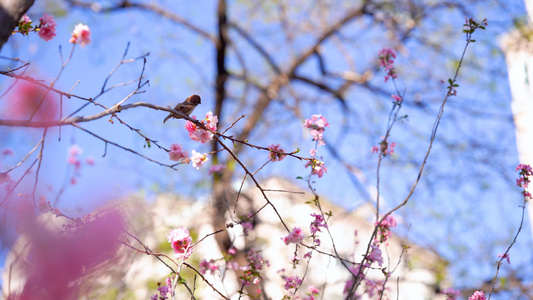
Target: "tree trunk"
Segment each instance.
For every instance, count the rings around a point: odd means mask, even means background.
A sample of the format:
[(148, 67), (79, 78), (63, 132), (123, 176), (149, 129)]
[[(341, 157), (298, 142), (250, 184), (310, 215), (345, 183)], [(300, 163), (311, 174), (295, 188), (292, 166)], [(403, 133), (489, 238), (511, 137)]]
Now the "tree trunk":
[(35, 0), (0, 0), (0, 50), (7, 41), (21, 18), (28, 10), (33, 4)]

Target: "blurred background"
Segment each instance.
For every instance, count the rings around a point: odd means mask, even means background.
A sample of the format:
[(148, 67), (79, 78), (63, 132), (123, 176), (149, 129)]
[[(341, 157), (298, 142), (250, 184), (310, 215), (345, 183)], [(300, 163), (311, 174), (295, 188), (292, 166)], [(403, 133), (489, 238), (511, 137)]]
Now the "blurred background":
[[(313, 0), (309, 1), (73, 1), (45, 0), (34, 3), (27, 14), (35, 23), (47, 11), (57, 21), (57, 36), (47, 43), (35, 35), (13, 35), (0, 51), (2, 69), (21, 67), (22, 62), (4, 58), (17, 58), (30, 64), (24, 73), (49, 84), (59, 73), (73, 46), (67, 42), (76, 23), (89, 25), (92, 42), (84, 47), (77, 45), (54, 87), (98, 102), (109, 108), (135, 91), (141, 72), (149, 83), (123, 104), (140, 101), (172, 107), (193, 93), (202, 96), (202, 103), (193, 114), (201, 120), (209, 110), (219, 116), (219, 131), (223, 131), (244, 115), (226, 134), (262, 147), (278, 143), (288, 152), (299, 150), (304, 158), (315, 145), (302, 123), (314, 114), (325, 115), (330, 125), (323, 134), (327, 146), (319, 147), (317, 154), (326, 163), (327, 173), (312, 184), (319, 196), (349, 211), (375, 203), (378, 154), (371, 154), (371, 146), (378, 146), (386, 131), (395, 87), (380, 67), (378, 51), (388, 47), (397, 51), (395, 84), (404, 98), (399, 116), (407, 116), (395, 124), (388, 142), (396, 142), (395, 152), (381, 162), (379, 189), (381, 212), (390, 210), (404, 200), (415, 181), (427, 148), (435, 119), (446, 91), (448, 77), (452, 79), (466, 42), (463, 27), (466, 17), (480, 22), (487, 17), (488, 27), (473, 34), (476, 41), (468, 47), (457, 81), (457, 95), (448, 99), (432, 151), (420, 182), (406, 206), (395, 213), (399, 224), (393, 233), (434, 252), (447, 261), (447, 271), (453, 286), (465, 291), (475, 290), (493, 278), (498, 254), (505, 252), (520, 224), (522, 197), (516, 183), (515, 167), (519, 162), (507, 66), (499, 41), (510, 31), (519, 31), (529, 23), (523, 0), (441, 1), (426, 0), (372, 1)], [(209, 164), (197, 170), (188, 164), (169, 168), (114, 146), (71, 126), (48, 129), (37, 191), (68, 216), (81, 217), (110, 201), (135, 195), (150, 205), (160, 194), (170, 194), (219, 207), (230, 189), (239, 187), (245, 173), (226, 152), (211, 153)], [(118, 117), (167, 150), (173, 142), (203, 153), (221, 149), (217, 144), (202, 144), (190, 141), (182, 119), (162, 123), (167, 112), (140, 107), (121, 112)], [(513, 278), (499, 290), (498, 299), (526, 299), (532, 288), (532, 243), (529, 219), (510, 253), (512, 263), (501, 270), (500, 278)], [(172, 165), (167, 153), (115, 119), (105, 118), (79, 125), (101, 137), (163, 164)], [(0, 126), (0, 172), (17, 164), (42, 138), (42, 129)], [(310, 174), (303, 161), (289, 157), (280, 162), (268, 164), (255, 175), (260, 182), (275, 176), (305, 189), (308, 183), (296, 178)], [(18, 118), (8, 100), (20, 94), (21, 84), (13, 85), (15, 80), (4, 75), (0, 80), (0, 114), (2, 119)], [(238, 145), (234, 150), (252, 173), (268, 161), (268, 152)], [(100, 108), (81, 100), (62, 98), (63, 117), (72, 114), (86, 116), (101, 112)], [(107, 81), (107, 86), (120, 85), (101, 94), (104, 83), (118, 62), (147, 55), (145, 67), (141, 59), (120, 66)], [(80, 168), (68, 162), (74, 145), (79, 148)], [(4, 238), (3, 258), (17, 236), (6, 234)], [(21, 177), (30, 165), (16, 169), (9, 174), (14, 181)], [(220, 174), (208, 174), (210, 163), (226, 166)], [(33, 187), (35, 169), (19, 185)], [(224, 224), (224, 217), (212, 216), (215, 229)], [(216, 241), (224, 249), (224, 237)], [(60, 103), (53, 93), (51, 103)]]

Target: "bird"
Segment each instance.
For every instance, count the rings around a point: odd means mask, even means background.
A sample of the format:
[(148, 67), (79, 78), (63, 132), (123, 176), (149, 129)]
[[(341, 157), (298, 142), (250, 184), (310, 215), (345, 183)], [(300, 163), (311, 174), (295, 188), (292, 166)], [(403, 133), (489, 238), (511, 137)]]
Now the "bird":
[[(190, 96), (187, 99), (181, 103), (177, 104), (173, 109), (184, 114), (188, 116), (194, 111), (195, 107), (199, 104), (201, 104), (201, 97), (195, 94)], [(177, 119), (184, 118), (183, 116), (174, 113), (170, 113), (164, 120), (163, 123), (165, 123), (168, 119), (173, 118)]]

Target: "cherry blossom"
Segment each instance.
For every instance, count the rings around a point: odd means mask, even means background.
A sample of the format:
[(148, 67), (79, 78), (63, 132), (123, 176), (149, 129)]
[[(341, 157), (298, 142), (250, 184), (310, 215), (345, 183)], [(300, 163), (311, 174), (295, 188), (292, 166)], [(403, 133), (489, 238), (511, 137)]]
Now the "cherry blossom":
[(170, 230), (167, 236), (167, 238), (171, 246), (174, 251), (176, 258), (182, 260), (189, 258), (193, 251), (192, 244), (192, 238), (191, 238), (188, 230), (183, 227), (178, 228)]
[(476, 291), (472, 296), (467, 299), (469, 300), (486, 300), (485, 294), (481, 291)]
[(397, 76), (394, 67), (394, 62), (393, 57), (394, 59), (398, 56), (396, 56), (396, 52), (392, 49), (388, 48), (385, 48), (379, 51), (379, 64), (384, 68), (387, 73), (385, 77), (385, 81), (386, 83), (391, 76), (394, 80)]
[(91, 34), (90, 30), (88, 26), (81, 23), (80, 23), (75, 26), (75, 27), (71, 35), (72, 35), (71, 40), (70, 38), (69, 42), (75, 44), (79, 44), (83, 47), (91, 42), (90, 38)]
[(302, 230), (300, 228), (296, 227), (289, 233), (289, 235), (281, 239), (287, 245), (291, 244), (289, 243), (294, 243), (296, 244), (301, 242), (304, 238), (304, 234)]
[(53, 18), (53, 16), (46, 13), (44, 13), (42, 18), (41, 16), (40, 21), (40, 22), (38, 34), (43, 40), (48, 41), (55, 37), (56, 35), (56, 27), (57, 25)]
[(268, 147), (269, 151), (270, 149), (269, 156), (270, 160), (274, 162), (283, 160), (286, 156), (286, 155), (282, 154), (286, 151), (280, 147), (280, 144), (273, 144)]
[(182, 149), (182, 146), (178, 144), (172, 144), (170, 147), (169, 155), (169, 159), (173, 161), (188, 163), (189, 159), (188, 157), (189, 155), (188, 151)]
[(329, 122), (328, 124), (327, 119), (320, 114), (316, 115), (312, 115), (311, 119), (306, 119), (304, 123), (304, 127), (311, 129), (310, 133), (313, 137), (313, 141), (317, 141), (317, 142), (319, 146), (323, 146), (326, 144), (323, 140), (323, 132), (325, 131), (325, 127), (329, 127)]
[[(213, 138), (214, 134), (211, 132), (217, 130), (218, 117), (215, 114), (214, 116), (210, 110), (206, 115), (206, 119), (199, 121), (204, 125), (210, 130), (206, 130), (201, 128), (201, 127), (190, 121), (187, 121), (185, 125), (186, 130), (189, 132), (189, 137), (194, 141), (204, 143), (208, 142)], [(196, 119), (195, 115), (190, 117), (193, 119)]]
[(209, 160), (209, 159), (207, 156), (207, 154), (203, 154), (199, 153), (194, 150), (192, 150), (192, 157), (191, 155), (190, 160), (192, 163), (193, 167), (196, 167), (194, 168), (199, 169), (203, 164)]

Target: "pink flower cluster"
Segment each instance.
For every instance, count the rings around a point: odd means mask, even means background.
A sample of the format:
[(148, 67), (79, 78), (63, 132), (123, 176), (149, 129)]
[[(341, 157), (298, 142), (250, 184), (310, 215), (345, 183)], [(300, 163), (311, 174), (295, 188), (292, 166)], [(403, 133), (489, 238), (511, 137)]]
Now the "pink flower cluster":
[(287, 290), (291, 289), (295, 289), (299, 288), (302, 283), (302, 280), (297, 276), (291, 276), (285, 278), (285, 283), (284, 288)]
[(472, 296), (467, 299), (469, 300), (486, 300), (485, 294), (481, 291), (476, 291)]
[(280, 147), (280, 144), (273, 144), (268, 147), (269, 151), (270, 149), (269, 155), (269, 159), (274, 162), (283, 160), (286, 156), (285, 154), (282, 154), (286, 151)]
[[(381, 267), (384, 261), (383, 260), (382, 252), (379, 247), (379, 246), (375, 244), (371, 244), (370, 246), (372, 250), (371, 251), (368, 255), (368, 260), (370, 263), (377, 262)], [(367, 266), (370, 267), (370, 265)]]
[[(68, 151), (68, 155), (67, 162), (72, 165), (74, 166), (74, 175), (71, 177), (70, 182), (74, 186), (77, 182), (77, 178), (80, 176), (81, 164), (82, 163), (79, 157), (83, 153), (83, 149), (76, 145), (73, 145), (69, 147)], [(90, 157), (86, 159), (86, 163), (90, 165), (94, 165), (94, 159)]]
[(190, 159), (193, 165), (196, 169), (198, 169), (205, 163), (209, 160), (206, 153), (202, 154), (197, 152), (194, 150), (192, 150), (192, 154)]
[(312, 213), (311, 216), (315, 218), (311, 223), (310, 226), (311, 234), (314, 235), (318, 232), (321, 232), (321, 227), (324, 228), (328, 228), (328, 226), (325, 221), (323, 215), (319, 214), (316, 214)]
[(218, 265), (217, 267), (215, 260), (212, 259), (208, 261), (205, 259), (203, 259), (200, 264), (199, 266), (199, 270), (201, 274), (205, 275), (208, 270), (211, 274), (213, 276), (218, 269)]
[(53, 18), (53, 16), (46, 13), (44, 13), (42, 18), (41, 16), (40, 21), (40, 22), (38, 34), (43, 40), (48, 41), (52, 39), (52, 38), (56, 36), (56, 27), (57, 25)]
[(379, 153), (380, 150), (384, 157), (385, 156), (394, 154), (396, 143), (394, 142), (388, 143), (385, 141), (381, 141), (380, 143), (380, 147), (376, 146), (372, 146), (371, 151), (373, 153)]
[(169, 299), (172, 295), (172, 281), (175, 276), (171, 276), (173, 277), (168, 277), (165, 282), (166, 283), (165, 285), (161, 285), (161, 283), (157, 282), (158, 287), (157, 289), (160, 295), (156, 294), (151, 296), (149, 300), (164, 300)]
[(308, 287), (308, 291), (307, 296), (304, 297), (303, 300), (315, 300), (318, 295), (319, 295), (320, 292), (321, 291), (312, 285)]
[(10, 181), (11, 177), (10, 177), (9, 173), (5, 172), (0, 172), (0, 184), (6, 183)]
[(308, 161), (305, 167), (311, 166), (311, 174), (314, 175), (318, 175), (319, 179), (320, 178), (322, 177), (324, 173), (327, 173), (327, 169), (324, 162), (314, 158), (313, 158), (309, 160)]
[(182, 146), (178, 144), (172, 144), (170, 147), (169, 156), (170, 160), (184, 163), (188, 163), (189, 161), (189, 157), (188, 159), (189, 154), (188, 151), (182, 149)]
[(365, 282), (365, 294), (369, 296), (368, 297), (372, 298), (376, 295), (381, 295), (383, 291), (388, 290), (384, 287), (385, 281), (381, 280), (374, 280), (366, 279)]
[[(387, 290), (384, 286), (385, 281), (381, 280), (364, 279), (364, 291), (363, 295), (365, 295), (370, 298), (374, 297), (376, 294), (379, 295)], [(346, 294), (350, 291), (354, 284), (355, 283), (353, 279), (356, 277), (360, 278), (364, 278), (364, 269), (359, 275), (360, 266), (356, 266), (354, 267), (350, 267), (350, 271), (352, 275), (352, 279), (346, 280), (343, 293)], [(361, 295), (355, 295), (355, 299), (359, 299)], [(387, 299), (386, 297), (383, 299)]]
[(40, 196), (38, 202), (38, 209), (43, 213), (51, 212), (54, 215), (58, 217), (62, 215), (59, 209), (52, 207), (49, 201), (47, 201), (47, 197), (44, 195), (42, 196)]
[(242, 281), (242, 285), (257, 284), (261, 281), (260, 271), (262, 271), (264, 265), (270, 266), (269, 261), (264, 259), (260, 254), (260, 251), (256, 251), (253, 249), (248, 252), (247, 259), (248, 265), (240, 268), (243, 272)]
[(174, 251), (176, 259), (185, 260), (190, 257), (193, 252), (192, 243), (192, 239), (190, 236), (189, 231), (185, 228), (181, 227), (179, 228), (170, 230), (167, 236), (167, 238), (171, 246)]
[(90, 37), (91, 33), (89, 28), (88, 26), (81, 23), (80, 23), (75, 26), (75, 27), (71, 35), (71, 39), (69, 41), (70, 43), (77, 44), (81, 44), (82, 46), (83, 47), (91, 42)]
[(327, 121), (325, 117), (324, 117), (320, 114), (317, 115), (313, 115), (310, 119), (306, 119), (304, 123), (304, 127), (311, 129), (310, 133), (313, 137), (313, 141), (317, 141), (318, 145), (322, 146), (326, 144), (323, 140), (323, 132), (325, 131), (325, 127), (329, 127), (329, 123)]
[(533, 171), (530, 165), (524, 164), (520, 164), (516, 167), (515, 171), (519, 171), (519, 176), (520, 176), (516, 181), (517, 186), (522, 188), (523, 189), (522, 194), (527, 198), (532, 198), (531, 194), (527, 191), (525, 190), (527, 189), (530, 182), (529, 177), (533, 175)]
[[(200, 121), (204, 126), (211, 130), (209, 131), (201, 128), (191, 121), (187, 121), (185, 125), (186, 130), (189, 132), (189, 137), (194, 141), (198, 142), (205, 143), (209, 141), (213, 138), (214, 134), (210, 131), (217, 131), (218, 118), (215, 114), (214, 116), (210, 110), (206, 115), (205, 119)], [(195, 115), (190, 118), (196, 119)]]
[(18, 28), (18, 32), (22, 34), (23, 35), (28, 35), (30, 30), (32, 30), (33, 29), (31, 23), (32, 25), (32, 20), (25, 14), (24, 14), (19, 21)]
[[(376, 224), (374, 225), (378, 227), (377, 236), (374, 241), (376, 244), (379, 243), (383, 243), (387, 241), (391, 236), (390, 228), (393, 228), (397, 226), (397, 223), (395, 219), (392, 215), (388, 215), (378, 226), (378, 222), (374, 223)], [(379, 240), (377, 239), (379, 236)]]
[(392, 94), (391, 97), (394, 101), (394, 103), (398, 103), (398, 104), (402, 102), (402, 97), (396, 94)]
[(507, 253), (503, 254), (499, 254), (498, 257), (502, 258), (507, 260), (508, 264), (510, 264), (510, 255)]
[(296, 227), (289, 233), (289, 235), (281, 239), (287, 245), (289, 245), (291, 243), (297, 244), (301, 242), (304, 238), (304, 234), (302, 230), (300, 228)]
[(384, 68), (387, 73), (385, 77), (385, 81), (386, 83), (391, 76), (393, 79), (397, 78), (396, 71), (395, 73), (394, 66), (394, 62), (393, 58), (396, 59), (396, 53), (393, 49), (387, 48), (385, 48), (379, 51), (379, 62), (380, 66)]
[(243, 232), (244, 236), (248, 236), (249, 234), (254, 228), (253, 224), (249, 222), (242, 222), (241, 225), (243, 228)]

